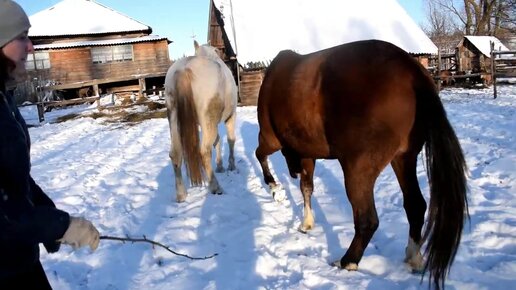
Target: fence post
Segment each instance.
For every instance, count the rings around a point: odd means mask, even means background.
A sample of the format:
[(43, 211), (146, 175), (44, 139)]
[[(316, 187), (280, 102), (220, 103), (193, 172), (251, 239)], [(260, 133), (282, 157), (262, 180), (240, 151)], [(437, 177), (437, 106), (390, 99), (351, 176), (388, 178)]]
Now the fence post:
[(38, 118), (40, 123), (44, 121), (44, 111), (43, 102), (37, 102), (37, 105), (36, 103), (38, 114)]
[(494, 98), (495, 100), (497, 97), (496, 78), (496, 69), (494, 47), (494, 42), (490, 42), (491, 54), (491, 76), (493, 84)]
[(440, 47), (438, 47), (437, 62), (437, 78), (438, 76), (437, 85), (437, 90), (440, 91), (441, 89), (441, 79), (440, 74), (441, 76), (441, 51)]

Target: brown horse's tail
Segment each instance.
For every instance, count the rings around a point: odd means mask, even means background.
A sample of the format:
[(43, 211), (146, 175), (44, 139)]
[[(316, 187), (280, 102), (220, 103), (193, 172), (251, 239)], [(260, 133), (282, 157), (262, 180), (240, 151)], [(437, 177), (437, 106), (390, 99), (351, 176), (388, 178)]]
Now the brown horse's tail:
[(433, 279), (435, 289), (444, 288), (445, 280), (455, 257), (461, 238), (465, 217), (468, 217), (466, 170), (466, 165), (463, 153), (457, 137), (447, 118), (446, 113), (433, 83), (429, 79), (425, 89), (418, 92), (417, 105), (417, 116), (422, 118), (421, 122), (425, 130), (425, 136), (426, 164), (430, 190), (430, 203), (427, 223), (423, 237), (428, 243), (425, 254), (427, 258), (425, 268), (430, 274), (429, 282)]
[(198, 118), (191, 83), (193, 79), (193, 75), (191, 69), (186, 69), (181, 71), (177, 71), (174, 76), (175, 80), (175, 91), (173, 95), (176, 97), (177, 122), (179, 135), (181, 142), (185, 164), (192, 186), (202, 185), (203, 181), (203, 165), (200, 151), (198, 125)]

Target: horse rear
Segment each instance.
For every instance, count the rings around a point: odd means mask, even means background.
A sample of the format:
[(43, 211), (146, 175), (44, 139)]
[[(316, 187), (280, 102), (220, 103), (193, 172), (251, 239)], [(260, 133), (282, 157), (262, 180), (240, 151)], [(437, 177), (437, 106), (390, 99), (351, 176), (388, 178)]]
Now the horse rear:
[[(171, 139), (170, 156), (174, 170), (176, 187), (176, 198), (178, 202), (185, 201), (187, 193), (182, 178), (182, 165), (183, 159), (192, 186), (202, 185), (206, 178), (208, 182), (210, 193), (222, 194), (222, 190), (212, 170), (211, 162), (212, 146), (216, 148), (216, 172), (225, 171), (222, 164), (220, 140), (217, 127), (220, 122), (224, 122), (226, 126), (229, 151), (228, 170), (235, 170), (234, 158), (235, 128), (237, 97), (237, 90), (232, 74), (216, 52), (216, 48), (206, 45), (200, 46), (195, 42), (196, 55), (192, 57), (185, 57), (175, 62), (168, 70), (165, 80), (165, 86), (167, 113), (170, 129)], [(202, 140), (199, 136), (199, 125), (201, 130)]]
[[(336, 265), (349, 270), (355, 270), (368, 244), (379, 224), (373, 197), (374, 183), (381, 172), (388, 164), (392, 165), (398, 179), (404, 198), (404, 205), (410, 228), (405, 261), (416, 271), (429, 270), (437, 289), (443, 284), (448, 270), (452, 262), (460, 240), (467, 203), (466, 198), (465, 162), (458, 140), (448, 121), (432, 80), (424, 68), (407, 53), (391, 44), (380, 41), (363, 41), (347, 44), (303, 56), (290, 51), (281, 51), (272, 62), (265, 76), (258, 99), (259, 143), (255, 153), (262, 168), (265, 182), (273, 192), (277, 190), (278, 185), (269, 170), (267, 156), (280, 149), (285, 157), (291, 177), (300, 176), (300, 185), (304, 200), (304, 219), (299, 231), (305, 232), (313, 228), (314, 222), (311, 206), (311, 197), (313, 190), (313, 175), (316, 159), (338, 159), (344, 172), (346, 192), (352, 206), (355, 226), (355, 235), (349, 249)], [(431, 197), (428, 223), (423, 236), (421, 235), (427, 203), (421, 193), (416, 174), (417, 156), (425, 145)], [(419, 250), (426, 238), (428, 242), (426, 265)]]

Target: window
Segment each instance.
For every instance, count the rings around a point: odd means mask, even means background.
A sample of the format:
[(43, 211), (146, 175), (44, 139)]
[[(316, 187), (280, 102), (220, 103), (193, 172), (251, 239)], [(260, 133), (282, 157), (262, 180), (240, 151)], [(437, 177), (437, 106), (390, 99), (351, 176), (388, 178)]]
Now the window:
[(92, 61), (94, 64), (107, 63), (127, 61), (133, 61), (133, 49), (132, 45), (120, 45), (118, 46), (91, 47), (91, 51)]
[(49, 53), (48, 52), (40, 51), (36, 51), (32, 54), (29, 54), (27, 58), (26, 65), (26, 70), (45, 69), (49, 69), (51, 66), (50, 62)]

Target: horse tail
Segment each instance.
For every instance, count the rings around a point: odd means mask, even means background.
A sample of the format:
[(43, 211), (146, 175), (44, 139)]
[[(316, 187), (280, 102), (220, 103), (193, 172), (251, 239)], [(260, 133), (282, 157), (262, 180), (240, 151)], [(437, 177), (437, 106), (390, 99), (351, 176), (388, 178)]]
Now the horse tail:
[(187, 68), (188, 69), (176, 71), (174, 76), (175, 80), (174, 93), (176, 97), (178, 132), (182, 147), (186, 169), (192, 186), (202, 185), (203, 181), (203, 165), (200, 151), (198, 125), (198, 117), (195, 103), (191, 84), (194, 77), (191, 70)]
[(427, 77), (424, 88), (417, 93), (417, 116), (423, 117), (421, 121), (424, 128), (426, 159), (426, 166), (430, 190), (430, 203), (427, 223), (422, 239), (427, 241), (425, 271), (429, 269), (429, 284), (433, 278), (435, 289), (443, 287), (447, 275), (454, 260), (461, 238), (465, 217), (469, 216), (468, 211), (467, 196), (466, 165), (463, 153), (457, 137), (447, 118), (445, 110), (431, 78)]

